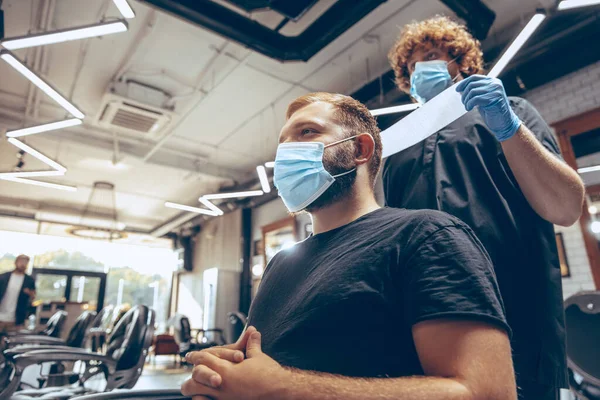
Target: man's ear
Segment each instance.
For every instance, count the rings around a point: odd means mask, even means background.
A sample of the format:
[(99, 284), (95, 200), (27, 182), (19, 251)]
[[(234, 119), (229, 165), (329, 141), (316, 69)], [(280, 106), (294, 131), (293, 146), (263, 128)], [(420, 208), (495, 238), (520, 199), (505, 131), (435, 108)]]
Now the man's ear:
[(373, 156), (375, 148), (375, 143), (373, 137), (368, 133), (364, 133), (359, 135), (355, 139), (355, 146), (356, 150), (355, 155), (355, 159), (356, 165), (366, 164)]

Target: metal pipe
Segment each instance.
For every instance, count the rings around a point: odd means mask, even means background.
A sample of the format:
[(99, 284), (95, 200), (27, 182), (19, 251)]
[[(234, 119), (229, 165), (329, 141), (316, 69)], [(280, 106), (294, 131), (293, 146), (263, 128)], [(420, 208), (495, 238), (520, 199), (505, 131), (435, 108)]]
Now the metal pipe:
[[(56, 5), (56, 0), (47, 0), (48, 6), (48, 10), (45, 16), (43, 23), (43, 31), (47, 31), (51, 28), (51, 24), (54, 18), (55, 9)], [(48, 61), (50, 49), (48, 46), (44, 46), (40, 47), (41, 54), (39, 64), (39, 70), (42, 75), (47, 75), (49, 67), (48, 65)], [(42, 97), (42, 96), (39, 90), (36, 90), (35, 93), (33, 111), (33, 118), (39, 118), (39, 109)]]
[(357, 43), (362, 40), (372, 32), (380, 27), (416, 2), (416, 0), (411, 0), (387, 17), (360, 37), (346, 46), (312, 71), (310, 73), (299, 80), (281, 94), (272, 102), (248, 118), (227, 134), (225, 136), (217, 145), (218, 148), (226, 141), (240, 130), (245, 125), (260, 115), (274, 104), (286, 97), (290, 93), (300, 84), (307, 80), (318, 72), (326, 65), (330, 63)]

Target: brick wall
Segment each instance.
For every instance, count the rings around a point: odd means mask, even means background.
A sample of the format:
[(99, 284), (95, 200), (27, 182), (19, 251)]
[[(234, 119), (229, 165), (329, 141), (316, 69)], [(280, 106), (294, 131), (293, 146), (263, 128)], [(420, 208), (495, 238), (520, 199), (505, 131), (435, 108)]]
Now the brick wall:
[[(523, 96), (535, 106), (548, 123), (553, 123), (600, 107), (600, 61), (580, 70), (560, 78), (552, 82), (528, 92)], [(581, 290), (594, 290), (594, 285), (579, 223), (570, 227), (556, 227), (556, 232), (562, 232), (567, 258), (571, 273), (571, 277), (563, 278), (563, 287), (564, 299)]]
[(541, 87), (532, 90), (526, 93), (524, 97), (533, 103), (541, 114), (546, 120), (550, 124), (587, 111), (600, 107), (600, 61), (580, 70), (562, 77)]

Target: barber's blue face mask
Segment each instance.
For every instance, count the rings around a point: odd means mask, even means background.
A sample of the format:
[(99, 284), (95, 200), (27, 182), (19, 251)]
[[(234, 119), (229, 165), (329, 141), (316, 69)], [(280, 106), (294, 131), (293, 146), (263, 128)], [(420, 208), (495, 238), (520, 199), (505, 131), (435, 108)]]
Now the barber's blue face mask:
[(279, 195), (290, 212), (297, 212), (306, 208), (318, 198), (335, 182), (335, 178), (348, 174), (356, 170), (356, 168), (334, 176), (324, 169), (323, 160), (324, 149), (355, 138), (354, 136), (325, 146), (322, 142), (303, 142), (283, 143), (278, 146), (274, 169), (274, 185), (278, 188)]
[(448, 70), (448, 62), (443, 60), (435, 60), (431, 61), (416, 62), (414, 71), (411, 76), (411, 88), (410, 92), (411, 96), (421, 104), (424, 104), (452, 85), (453, 81), (459, 77), (452, 79)]

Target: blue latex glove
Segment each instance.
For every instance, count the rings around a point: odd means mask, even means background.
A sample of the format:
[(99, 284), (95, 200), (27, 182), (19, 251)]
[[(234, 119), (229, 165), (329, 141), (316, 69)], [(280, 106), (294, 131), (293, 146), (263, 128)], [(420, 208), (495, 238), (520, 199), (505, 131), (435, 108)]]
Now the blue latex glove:
[(473, 75), (460, 82), (457, 86), (456, 91), (462, 93), (462, 101), (467, 111), (470, 111), (477, 106), (487, 126), (494, 134), (500, 142), (504, 141), (512, 137), (516, 133), (520, 126), (521, 122), (511, 108), (501, 80), (481, 75)]

